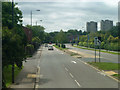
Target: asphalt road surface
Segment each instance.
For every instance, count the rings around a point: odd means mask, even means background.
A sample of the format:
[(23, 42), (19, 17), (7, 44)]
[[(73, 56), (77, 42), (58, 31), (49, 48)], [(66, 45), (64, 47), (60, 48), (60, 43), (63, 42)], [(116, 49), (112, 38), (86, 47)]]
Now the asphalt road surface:
[[(72, 44), (66, 44), (66, 47), (70, 49), (71, 50), (76, 50), (76, 51), (84, 53), (85, 55), (89, 54), (90, 55), (94, 57), (92, 58), (88, 58), (90, 57), (86, 58), (82, 58), (81, 60), (88, 62), (94, 61), (95, 59), (95, 51), (83, 49), (77, 48), (70, 45)], [(101, 59), (100, 57), (102, 63), (103, 62), (109, 62), (118, 63), (119, 62), (120, 64), (120, 61), (118, 59), (118, 55), (112, 54), (101, 52), (100, 53), (102, 53), (100, 55)], [(97, 52), (97, 56), (99, 56), (99, 53), (100, 52)], [(99, 60), (99, 58), (97, 58), (97, 63)]]
[(112, 79), (101, 72), (98, 71), (88, 65), (84, 63), (79, 59), (72, 57), (64, 52), (59, 50), (55, 48), (54, 49), (53, 51), (48, 49), (47, 47), (43, 47), (41, 57), (39, 59), (38, 65), (40, 68), (40, 75), (39, 73), (40, 79), (38, 83), (37, 88), (118, 88), (118, 82)]

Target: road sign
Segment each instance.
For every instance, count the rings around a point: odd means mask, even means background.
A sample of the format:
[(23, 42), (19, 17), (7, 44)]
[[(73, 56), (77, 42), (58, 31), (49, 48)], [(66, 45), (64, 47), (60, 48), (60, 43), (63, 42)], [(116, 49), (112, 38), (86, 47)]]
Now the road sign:
[(94, 45), (100, 45), (101, 43), (100, 39), (101, 40), (100, 36), (98, 40), (98, 37), (94, 37)]
[(94, 45), (97, 45), (97, 42), (98, 38), (96, 37), (94, 37)]

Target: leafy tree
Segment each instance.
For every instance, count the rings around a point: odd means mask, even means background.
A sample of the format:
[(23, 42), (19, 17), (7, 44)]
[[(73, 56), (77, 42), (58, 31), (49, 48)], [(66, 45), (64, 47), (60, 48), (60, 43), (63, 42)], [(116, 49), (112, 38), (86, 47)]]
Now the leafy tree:
[[(10, 29), (12, 29), (12, 3), (10, 2), (2, 2), (2, 23), (3, 27), (7, 27), (6, 26)], [(22, 13), (19, 9), (18, 7), (15, 7), (17, 4), (18, 3), (14, 4), (14, 27), (18, 25), (22, 25)]]
[(62, 29), (56, 36), (56, 42), (58, 39), (58, 42), (63, 43), (64, 43), (68, 40), (67, 39), (65, 34)]
[(32, 31), (33, 37), (37, 37), (43, 42), (45, 39), (45, 31), (44, 33), (45, 28), (42, 26), (34, 26), (29, 25), (25, 26), (29, 28), (31, 29), (32, 29)]

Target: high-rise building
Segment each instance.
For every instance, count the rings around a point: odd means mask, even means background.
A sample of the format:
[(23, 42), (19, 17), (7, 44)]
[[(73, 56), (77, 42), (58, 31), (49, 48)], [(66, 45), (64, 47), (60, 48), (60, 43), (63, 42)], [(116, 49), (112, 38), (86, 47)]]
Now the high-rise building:
[(101, 29), (102, 31), (106, 31), (110, 30), (113, 26), (113, 21), (109, 20), (101, 20)]
[(118, 22), (117, 21), (116, 26), (120, 26), (120, 22)]
[(91, 21), (92, 22), (87, 22), (86, 24), (87, 32), (96, 32), (97, 30), (97, 22)]

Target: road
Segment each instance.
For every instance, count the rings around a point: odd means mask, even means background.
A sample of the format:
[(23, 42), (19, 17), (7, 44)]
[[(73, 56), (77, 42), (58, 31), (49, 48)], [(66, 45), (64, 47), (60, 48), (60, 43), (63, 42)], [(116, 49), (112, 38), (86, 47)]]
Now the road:
[[(76, 50), (76, 51), (84, 53), (84, 55), (88, 55), (88, 54), (92, 56), (94, 57), (92, 58), (87, 57), (89, 58), (82, 58), (81, 60), (88, 62), (94, 61), (95, 59), (94, 60), (95, 56), (95, 51), (83, 49), (78, 48), (74, 47), (69, 44), (65, 44), (67, 45), (65, 46), (71, 50)], [(101, 53), (100, 57), (101, 55), (101, 62), (109, 62), (118, 63), (118, 55), (111, 54), (102, 52)], [(99, 56), (99, 52), (97, 52), (97, 56)], [(99, 61), (98, 57), (97, 60), (98, 61)], [(120, 61), (119, 62), (120, 64)]]
[(43, 47), (41, 56), (38, 62), (38, 66), (40, 67), (40, 75), (39, 73), (40, 78), (39, 82), (37, 84), (37, 88), (118, 88), (118, 82), (112, 79), (101, 72), (98, 71), (94, 69), (88, 65), (84, 63), (79, 59), (72, 57), (64, 52), (61, 51), (55, 48), (54, 49), (53, 51), (48, 50), (47, 47)]

